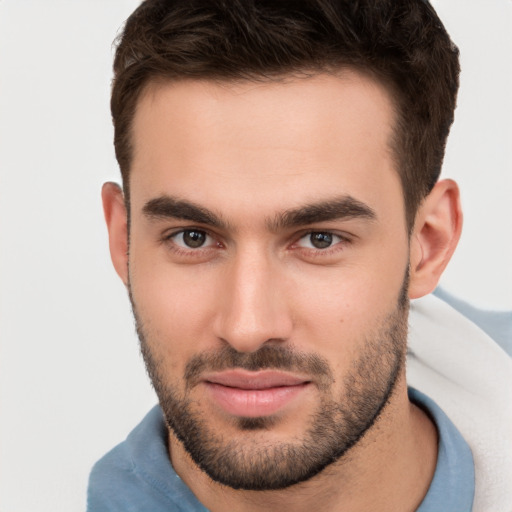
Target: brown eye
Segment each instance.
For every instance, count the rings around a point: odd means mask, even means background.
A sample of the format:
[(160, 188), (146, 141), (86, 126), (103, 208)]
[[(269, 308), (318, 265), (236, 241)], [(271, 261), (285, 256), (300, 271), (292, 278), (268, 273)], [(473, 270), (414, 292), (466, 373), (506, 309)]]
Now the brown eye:
[(174, 234), (171, 238), (174, 244), (180, 247), (190, 249), (197, 249), (212, 244), (212, 240), (210, 236), (205, 232), (200, 230), (191, 229), (189, 230), (184, 230)]
[(203, 246), (206, 240), (206, 235), (204, 232), (191, 230), (189, 231), (183, 231), (183, 241), (185, 245), (191, 248), (197, 248)]
[(347, 238), (329, 231), (312, 231), (305, 234), (296, 242), (295, 246), (298, 247), (309, 250), (318, 251), (323, 251), (327, 249), (333, 248), (339, 245), (340, 250), (348, 242)]
[(318, 249), (323, 249), (327, 248), (331, 246), (333, 242), (333, 234), (326, 232), (314, 232), (309, 235), (310, 241), (311, 246)]

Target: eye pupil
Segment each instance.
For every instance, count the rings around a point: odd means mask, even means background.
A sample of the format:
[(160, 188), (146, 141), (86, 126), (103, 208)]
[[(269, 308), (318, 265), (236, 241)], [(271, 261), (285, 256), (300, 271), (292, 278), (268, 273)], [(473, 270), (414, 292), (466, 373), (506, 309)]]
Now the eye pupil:
[(310, 235), (310, 241), (312, 245), (316, 248), (321, 249), (329, 247), (333, 243), (333, 238), (332, 234), (328, 233), (317, 232)]
[(188, 247), (195, 248), (201, 247), (205, 243), (206, 237), (206, 233), (199, 231), (190, 230), (183, 232), (183, 241)]

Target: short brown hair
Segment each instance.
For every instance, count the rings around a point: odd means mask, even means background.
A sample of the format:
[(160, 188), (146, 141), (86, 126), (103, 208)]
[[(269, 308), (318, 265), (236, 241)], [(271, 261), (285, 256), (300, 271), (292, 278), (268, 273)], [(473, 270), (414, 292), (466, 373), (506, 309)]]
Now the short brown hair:
[(145, 0), (128, 19), (118, 43), (115, 57), (111, 107), (115, 131), (114, 142), (117, 159), (121, 170), (126, 200), (129, 204), (129, 175), (132, 153), (131, 129), (137, 103), (143, 89), (153, 80), (203, 79), (222, 80), (274, 80), (289, 74), (301, 76), (322, 72), (335, 72), (344, 68), (352, 68), (369, 74), (388, 87), (394, 100), (396, 109), (393, 149), (402, 184), (409, 229), (418, 206), (439, 178), (447, 138), (454, 114), (459, 76), (458, 52), (431, 5), (425, 0)]

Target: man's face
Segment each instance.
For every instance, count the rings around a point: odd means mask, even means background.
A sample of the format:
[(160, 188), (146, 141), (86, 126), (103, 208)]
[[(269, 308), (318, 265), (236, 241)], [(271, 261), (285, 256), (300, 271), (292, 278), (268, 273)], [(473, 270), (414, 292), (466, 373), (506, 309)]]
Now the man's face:
[(386, 89), (352, 71), (336, 77), (322, 75), (273, 83), (222, 83), (185, 81), (150, 87), (140, 100), (133, 126), (134, 156), (130, 180), (131, 204), (129, 286), (145, 359), (168, 423), (196, 464), (216, 480), (235, 488), (258, 489), (282, 488), (313, 476), (352, 447), (378, 418), (403, 371), (407, 318), (406, 281), (409, 253), (401, 185), (389, 147), (394, 113)]

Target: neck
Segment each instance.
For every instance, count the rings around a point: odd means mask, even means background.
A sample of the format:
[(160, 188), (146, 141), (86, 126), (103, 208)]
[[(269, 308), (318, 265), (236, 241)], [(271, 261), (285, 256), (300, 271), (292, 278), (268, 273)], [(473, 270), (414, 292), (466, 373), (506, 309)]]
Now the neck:
[(404, 377), (398, 383), (390, 400), (375, 423), (358, 443), (338, 461), (332, 464), (310, 480), (282, 490), (266, 491), (251, 491), (235, 490), (212, 481), (203, 471), (199, 469), (184, 450), (180, 442), (171, 434), (169, 446), (171, 461), (175, 470), (200, 501), (212, 512), (225, 512), (235, 510), (242, 512), (291, 510), (298, 511), (322, 510), (352, 512), (372, 510), (388, 511), (405, 510), (416, 510), (427, 492), (434, 474), (437, 458), (437, 430), (427, 415), (408, 400)]

